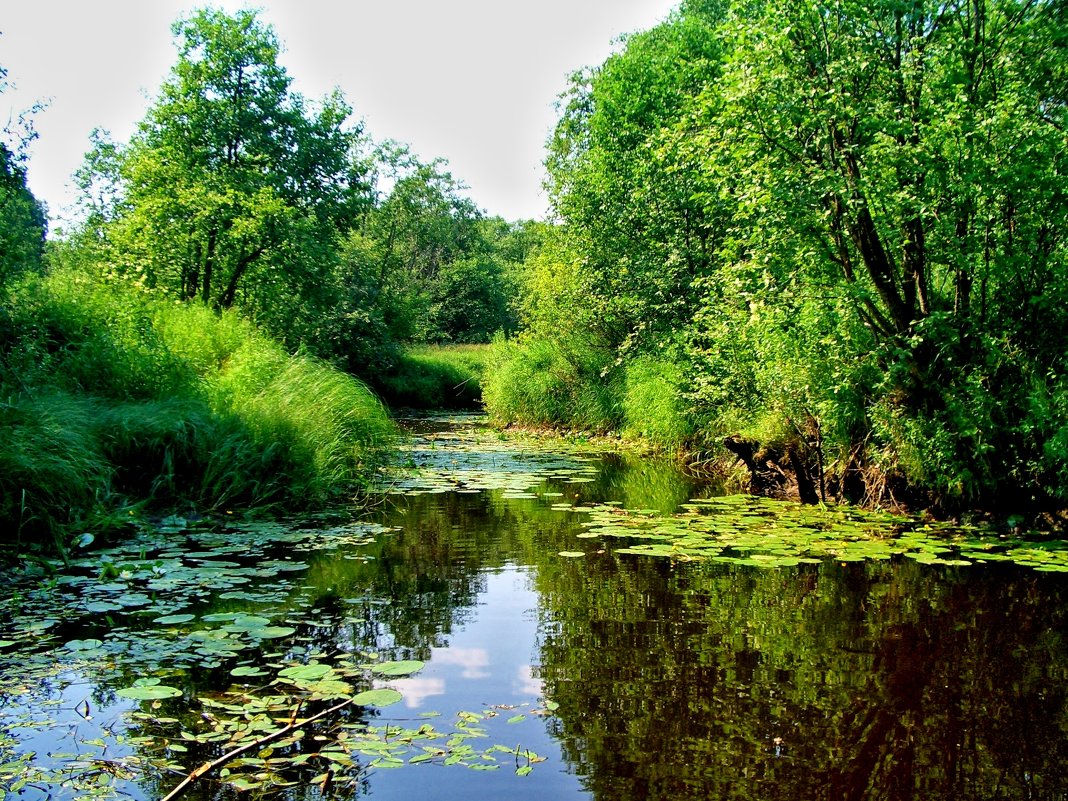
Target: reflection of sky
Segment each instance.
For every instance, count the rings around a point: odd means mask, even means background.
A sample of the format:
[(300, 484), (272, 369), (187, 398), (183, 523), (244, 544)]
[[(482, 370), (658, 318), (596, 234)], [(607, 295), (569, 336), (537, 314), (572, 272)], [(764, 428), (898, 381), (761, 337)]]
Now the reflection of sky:
[[(514, 568), (486, 574), (485, 588), (468, 620), (454, 631), (446, 648), (434, 648), (424, 670), (414, 677), (388, 682), (405, 696), (406, 711), (399, 705), (383, 709), (382, 721), (392, 717), (407, 718), (411, 712), (437, 712), (442, 715), (431, 723), (442, 732), (450, 729), (459, 711), (484, 712), (495, 706), (518, 707), (517, 712), (529, 712), (541, 706), (542, 683), (535, 676), (538, 595), (532, 588), (524, 571)], [(587, 798), (576, 777), (567, 774), (557, 743), (548, 735), (545, 719), (530, 715), (518, 724), (506, 723), (513, 711), (502, 711), (500, 715), (480, 723), (489, 737), (471, 742), (478, 751), (497, 743), (529, 749), (547, 758), (530, 777), (516, 777), (506, 754), (499, 770), (487, 773), (453, 767), (447, 780), (437, 778), (436, 766), (416, 766), (407, 770), (379, 771), (371, 773), (371, 796), (381, 798), (460, 799), (509, 797), (510, 801)]]
[(466, 679), (489, 678), (490, 674), (486, 669), (489, 664), (489, 651), (484, 648), (471, 648), (450, 647), (432, 649), (432, 662), (441, 665), (455, 665), (463, 668), (461, 676)]
[(434, 648), (424, 670), (414, 677), (385, 682), (402, 693), (409, 708), (420, 708), (425, 699), (445, 695), (440, 712), (466, 710), (474, 711), (498, 704), (516, 705), (526, 703), (536, 708), (540, 697), (541, 683), (532, 678), (531, 660), (536, 634), (536, 620), (533, 614), (539, 597), (530, 587), (525, 574), (514, 568), (486, 575), (485, 589), (470, 620), (454, 632), (447, 647)]
[[(57, 674), (52, 680), (43, 682), (26, 695), (5, 697), (0, 705), (0, 732), (13, 734), (19, 743), (17, 750), (19, 754), (33, 753), (41, 756), (32, 761), (34, 765), (48, 769), (57, 767), (49, 758), (54, 754), (62, 761), (65, 754), (78, 754), (87, 759), (101, 758), (120, 764), (126, 759), (137, 756), (136, 751), (128, 742), (119, 743), (114, 735), (125, 731), (124, 713), (138, 709), (140, 705), (136, 702), (101, 694), (96, 689), (96, 682), (76, 667)], [(134, 781), (123, 784), (123, 797), (137, 801), (147, 798)], [(23, 792), (30, 798), (44, 798), (43, 794), (28, 789)], [(57, 720), (66, 721), (66, 727), (54, 725)]]

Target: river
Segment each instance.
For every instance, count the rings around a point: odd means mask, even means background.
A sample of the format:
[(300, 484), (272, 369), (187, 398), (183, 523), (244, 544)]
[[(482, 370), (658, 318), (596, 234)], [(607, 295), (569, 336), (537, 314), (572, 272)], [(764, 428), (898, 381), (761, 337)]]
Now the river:
[(419, 420), (403, 464), (383, 475), (370, 513), (270, 522), (172, 516), (128, 543), (83, 555), (70, 570), (9, 589), (0, 641), (0, 786), (18, 798), (163, 798), (193, 767), (227, 759), (184, 792), (183, 798), (554, 799), (747, 799), (1062, 799), (1068, 797), (1068, 588), (1064, 544), (1045, 536), (941, 527), (837, 510), (824, 513), (720, 494), (663, 462), (501, 437), (470, 416)]

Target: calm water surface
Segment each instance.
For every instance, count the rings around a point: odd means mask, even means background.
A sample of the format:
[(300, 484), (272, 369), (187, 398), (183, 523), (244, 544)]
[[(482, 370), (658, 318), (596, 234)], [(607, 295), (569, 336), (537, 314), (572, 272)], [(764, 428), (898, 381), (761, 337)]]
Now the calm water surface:
[[(664, 799), (1068, 799), (1068, 628), (1065, 578), (1012, 565), (932, 566), (909, 560), (811, 564), (775, 569), (703, 562), (682, 563), (615, 552), (610, 540), (582, 538), (585, 516), (562, 505), (612, 500), (628, 508), (671, 510), (710, 489), (696, 486), (667, 465), (610, 458), (576, 475), (538, 478), (526, 493), (506, 488), (456, 491), (388, 495), (374, 516), (393, 531), (347, 549), (305, 552), (284, 600), (246, 608), (299, 620), (297, 649), (358, 652), (427, 662), (416, 675), (383, 682), (403, 693), (402, 702), (379, 710), (377, 721), (442, 725), (464, 711), (480, 714), (488, 739), (545, 756), (527, 776), (515, 775), (521, 760), (505, 753), (496, 772), (428, 764), (368, 771), (360, 787), (337, 796), (308, 786), (288, 791), (287, 798), (458, 799)], [(3, 653), (6, 691), (0, 716), (12, 753), (88, 750), (94, 725), (131, 733), (123, 713), (140, 707), (105, 690), (128, 685), (131, 677), (80, 662), (41, 685), (13, 687), (19, 655)], [(232, 660), (215, 669), (182, 666), (186, 698), (228, 687)], [(66, 625), (53, 647), (78, 638), (119, 636), (97, 618)], [(417, 465), (470, 467), (441, 440), (412, 458)], [(132, 798), (159, 799), (178, 779), (169, 775), (162, 782), (131, 780), (122, 787)], [(186, 798), (249, 798), (206, 782)], [(246, 609), (236, 597), (225, 603), (207, 595), (197, 612)], [(23, 798), (64, 797), (62, 788), (25, 788)], [(91, 696), (92, 722), (76, 711)], [(517, 468), (500, 454), (501, 470)]]

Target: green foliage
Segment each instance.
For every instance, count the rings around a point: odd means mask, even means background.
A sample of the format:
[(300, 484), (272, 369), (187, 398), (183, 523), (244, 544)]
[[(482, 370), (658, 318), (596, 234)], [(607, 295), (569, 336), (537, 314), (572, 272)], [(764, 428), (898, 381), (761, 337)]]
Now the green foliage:
[(525, 337), (515, 341), (496, 338), (491, 350), (483, 386), (483, 400), (493, 419), (500, 424), (556, 425), (603, 431), (617, 428), (621, 421), (619, 414), (620, 382), (618, 372), (613, 372), (614, 379), (604, 380), (611, 366), (607, 354), (594, 348), (589, 341), (560, 343), (546, 338)]
[(280, 42), (255, 11), (201, 10), (173, 25), (178, 59), (131, 142), (117, 145), (103, 132), (93, 132), (91, 151), (77, 176), (84, 218), (65, 244), (65, 259), (213, 309), (237, 308), (291, 349), (302, 348), (365, 378), (396, 363), (401, 342), (487, 342), (494, 332), (514, 329), (514, 272), (531, 239), (524, 226), (484, 217), (440, 159), (424, 162), (398, 143), (372, 144), (360, 125), (348, 122), (352, 110), (338, 93), (313, 104), (291, 89), (291, 78), (279, 62)]
[(129, 501), (149, 500), (158, 505), (189, 503), (201, 509), (285, 503), (290, 506), (314, 505), (354, 493), (365, 481), (393, 430), (381, 405), (361, 383), (305, 355), (291, 356), (232, 312), (219, 314), (200, 306), (181, 305), (140, 291), (124, 283), (102, 285), (74, 271), (58, 270), (46, 278), (25, 280), (13, 287), (7, 300), (9, 319), (0, 348), (0, 418), (4, 431), (0, 448), (0, 515), (10, 536), (31, 542), (98, 521)]
[(642, 438), (662, 448), (676, 449), (687, 443), (693, 436), (693, 427), (685, 406), (685, 375), (683, 367), (675, 361), (642, 357), (628, 362), (625, 371), (625, 388), (622, 400), (623, 434)]
[(26, 187), (24, 171), (17, 162), (15, 156), (0, 142), (0, 287), (21, 273), (40, 268), (47, 223), (43, 208)]
[[(16, 123), (9, 119), (3, 129), (0, 141), (0, 288), (22, 272), (40, 269), (47, 227), (47, 217), (44, 207), (27, 188), (25, 166), (28, 145), (37, 137), (32, 124), (32, 112), (39, 110), (39, 106), (20, 115)], [(0, 65), (0, 95), (9, 87), (6, 69)]]
[[(230, 15), (206, 9), (174, 25), (179, 59), (131, 143), (119, 151), (117, 172), (122, 191), (114, 221), (108, 228), (113, 259), (122, 271), (184, 299), (198, 298), (206, 304), (228, 309), (241, 297), (243, 306), (266, 314), (280, 297), (287, 299), (285, 314), (297, 299), (307, 302), (317, 282), (329, 268), (328, 250), (337, 231), (350, 228), (354, 215), (369, 202), (369, 185), (349, 157), (360, 131), (344, 127), (350, 111), (338, 95), (311, 109), (301, 96), (290, 91), (290, 79), (278, 62), (280, 46), (272, 31), (249, 10)], [(284, 331), (283, 321), (276, 319), (276, 330)]]
[[(663, 439), (689, 438), (704, 446), (734, 434), (799, 454), (807, 469), (842, 476), (872, 467), (947, 504), (991, 503), (1025, 494), (1038, 501), (1065, 497), (1064, 473), (1050, 458), (1063, 453), (1063, 427), (1054, 420), (1063, 402), (1068, 310), (1068, 218), (1065, 16), (1053, 6), (988, 0), (956, 6), (859, 0), (842, 4), (774, 1), (751, 4), (687, 3), (655, 29), (632, 37), (605, 64), (574, 76), (547, 158), (550, 192), (560, 224), (533, 254), (523, 275), (525, 333), (488, 383), (487, 403), (503, 419), (514, 419), (529, 402), (532, 419), (585, 426), (590, 416), (578, 403), (545, 401), (562, 382), (570, 398), (610, 389), (625, 374), (612, 419)], [(602, 368), (571, 373), (588, 388), (553, 379), (586, 346)], [(679, 373), (650, 367), (671, 352)], [(669, 433), (651, 428), (653, 422), (679, 421)]]
[(405, 349), (394, 366), (371, 377), (372, 385), (392, 408), (435, 409), (474, 409), (479, 407), (482, 393), (481, 384), (488, 352), (488, 345), (446, 345), (442, 346), (412, 346)]

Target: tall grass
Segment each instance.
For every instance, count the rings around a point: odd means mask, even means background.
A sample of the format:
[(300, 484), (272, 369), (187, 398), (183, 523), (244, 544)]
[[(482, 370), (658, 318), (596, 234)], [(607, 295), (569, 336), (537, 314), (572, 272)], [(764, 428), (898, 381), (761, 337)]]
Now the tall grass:
[(686, 378), (683, 367), (672, 361), (643, 356), (627, 364), (625, 370), (625, 388), (621, 402), (624, 422), (623, 435), (641, 438), (658, 447), (667, 450), (677, 450), (692, 440), (696, 432), (692, 415), (686, 407), (684, 398)]
[(483, 392), (487, 411), (498, 424), (516, 424), (617, 432), (663, 450), (679, 450), (695, 437), (694, 419), (684, 400), (686, 376), (683, 366), (668, 359), (642, 355), (623, 365), (608, 357), (604, 352), (583, 341), (567, 343), (545, 337), (527, 336), (515, 341), (495, 340), (488, 359)]
[(490, 416), (499, 424), (518, 424), (575, 428), (603, 431), (617, 429), (623, 421), (621, 409), (622, 387), (618, 371), (611, 370), (611, 363), (597, 350), (579, 343), (574, 347), (566, 347), (550, 339), (531, 337), (515, 341), (495, 340), (488, 359), (483, 388), (483, 399)]
[(489, 352), (488, 345), (452, 345), (414, 346), (404, 350), (393, 368), (373, 378), (374, 385), (386, 402), (393, 408), (436, 409), (474, 409), (480, 406), (482, 399), (482, 379)]
[(276, 505), (307, 507), (350, 495), (364, 485), (394, 431), (383, 406), (362, 383), (308, 356), (288, 354), (239, 316), (159, 299), (128, 285), (104, 285), (72, 271), (27, 280), (8, 291), (0, 326), (0, 519), (10, 543), (57, 543), (79, 527), (96, 525), (129, 503), (146, 502), (162, 508), (185, 504), (201, 510)]

